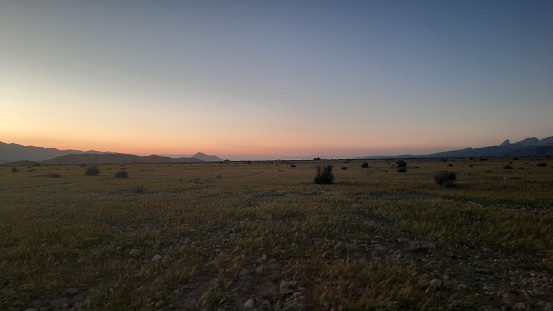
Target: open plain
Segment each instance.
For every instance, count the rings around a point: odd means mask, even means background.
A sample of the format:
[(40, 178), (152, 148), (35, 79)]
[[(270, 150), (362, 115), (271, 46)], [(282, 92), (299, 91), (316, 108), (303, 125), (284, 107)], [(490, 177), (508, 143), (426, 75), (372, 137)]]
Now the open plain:
[[(99, 165), (100, 175), (85, 176), (85, 167), (77, 165), (44, 165), (33, 167), (0, 167), (0, 310), (286, 310), (553, 310), (553, 160), (544, 158), (477, 159), (406, 159), (408, 172), (397, 172), (395, 160), (367, 160), (368, 167), (361, 168), (362, 161), (278, 161), (207, 163)], [(330, 186), (313, 184), (316, 165), (334, 164), (335, 183)], [(457, 172), (457, 185), (452, 188), (439, 187), (434, 181), (433, 175), (444, 170)], [(114, 178), (115, 172), (127, 171), (129, 178)]]

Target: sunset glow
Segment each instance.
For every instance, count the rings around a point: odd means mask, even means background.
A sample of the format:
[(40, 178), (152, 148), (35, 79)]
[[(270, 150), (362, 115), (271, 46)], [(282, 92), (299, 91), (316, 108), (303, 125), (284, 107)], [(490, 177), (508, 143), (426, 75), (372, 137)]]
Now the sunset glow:
[(189, 156), (199, 151), (231, 159), (262, 159), (326, 157), (345, 158), (373, 155), (422, 154), (458, 148), (495, 145), (508, 138), (514, 141), (531, 136), (542, 138), (553, 135), (553, 18), (553, 1), (494, 1), (460, 2), (426, 1), (338, 1), (334, 2), (284, 1), (272, 2), (214, 1), (155, 2), (139, 1), (4, 1), (0, 6), (0, 64), (0, 141), (62, 149), (99, 150), (143, 155), (156, 154)]

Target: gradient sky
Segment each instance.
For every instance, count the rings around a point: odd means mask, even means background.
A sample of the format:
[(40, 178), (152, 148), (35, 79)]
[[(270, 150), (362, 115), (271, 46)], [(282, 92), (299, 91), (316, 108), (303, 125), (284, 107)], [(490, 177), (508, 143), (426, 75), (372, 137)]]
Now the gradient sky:
[(40, 1), (2, 0), (0, 6), (0, 141), (47, 147), (110, 151), (139, 154), (191, 155), (199, 151), (231, 159), (310, 158), (315, 156), (343, 158), (372, 155), (421, 154), (465, 147), (496, 145), (508, 138), (515, 141), (532, 136), (540, 138), (553, 135), (553, 1), (174, 1)]

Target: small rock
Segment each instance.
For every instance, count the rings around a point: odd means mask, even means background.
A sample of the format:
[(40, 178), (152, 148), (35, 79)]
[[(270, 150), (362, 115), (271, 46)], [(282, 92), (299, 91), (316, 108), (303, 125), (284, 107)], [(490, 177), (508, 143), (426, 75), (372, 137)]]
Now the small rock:
[(249, 272), (249, 270), (247, 269), (242, 269), (239, 274), (239, 276), (246, 276)]
[(515, 304), (515, 308), (519, 310), (523, 310), (527, 309), (527, 307), (523, 302), (519, 302)]
[(52, 301), (51, 306), (52, 309), (65, 309), (69, 307), (70, 307), (70, 300), (67, 298), (64, 298), (60, 299)]
[(77, 288), (69, 288), (65, 290), (67, 291), (65, 292), (69, 295), (73, 295), (72, 296), (77, 294), (79, 291), (79, 289)]
[(254, 299), (251, 298), (244, 303), (244, 307), (248, 308), (252, 308), (254, 307), (254, 303), (255, 303)]
[(268, 258), (266, 254), (263, 254), (259, 261), (262, 262), (264, 262), (268, 260)]
[(24, 311), (36, 311), (36, 309), (34, 308), (29, 308)]
[(263, 266), (260, 266), (256, 268), (256, 273), (259, 274), (263, 272)]
[(156, 262), (162, 260), (163, 258), (161, 255), (157, 254), (154, 256), (153, 257), (151, 261), (153, 262)]
[(449, 279), (449, 275), (445, 274), (442, 276), (443, 281), (444, 280), (448, 280)]
[(429, 282), (430, 287), (438, 288), (442, 286), (442, 281), (439, 279), (435, 278), (433, 279)]

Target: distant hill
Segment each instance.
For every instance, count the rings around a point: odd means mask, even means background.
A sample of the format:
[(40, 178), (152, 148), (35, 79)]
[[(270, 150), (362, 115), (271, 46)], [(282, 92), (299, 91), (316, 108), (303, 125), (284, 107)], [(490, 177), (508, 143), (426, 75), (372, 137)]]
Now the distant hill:
[[(47, 148), (31, 146), (25, 146), (17, 144), (0, 142), (0, 163), (5, 163), (19, 161), (23, 160), (36, 161), (41, 161), (64, 155), (71, 154), (82, 154), (86, 152), (77, 150), (61, 150), (54, 148)], [(92, 151), (88, 151), (85, 153), (95, 153), (100, 154), (104, 152)]]
[(114, 163), (167, 163), (190, 162), (203, 162), (202, 160), (195, 158), (174, 158), (159, 156), (158, 155), (142, 156), (127, 154), (114, 153), (110, 154), (95, 154), (86, 153), (82, 154), (70, 154), (57, 157), (39, 162), (43, 164), (91, 164)]
[(201, 152), (199, 152), (192, 156), (194, 157), (192, 158), (196, 158), (206, 162), (214, 162), (223, 161), (222, 159), (215, 155), (207, 155)]
[(497, 146), (491, 146), (479, 148), (467, 148), (441, 152), (425, 155), (412, 155), (390, 156), (372, 156), (362, 157), (362, 159), (402, 158), (426, 158), (473, 157), (505, 157), (528, 156), (553, 156), (553, 136), (540, 139), (533, 137), (527, 138), (515, 143), (510, 143), (509, 138)]
[(553, 136), (551, 136), (540, 140), (534, 137), (527, 138), (515, 143), (511, 144), (508, 139), (498, 146), (491, 146), (479, 148), (467, 148), (456, 150), (441, 152), (428, 155), (426, 157), (503, 157), (526, 156), (553, 156)]
[(112, 163), (171, 163), (186, 162), (223, 161), (220, 158), (214, 155), (209, 156), (199, 152), (191, 158), (183, 157), (174, 158), (156, 155), (144, 156), (140, 156), (129, 154), (125, 154), (110, 152), (71, 150), (62, 150), (54, 148), (49, 148), (30, 146), (25, 146), (17, 144), (0, 142), (0, 165), (23, 165), (20, 163), (25, 163), (30, 166), (35, 162), (39, 162), (45, 164), (89, 164)]

